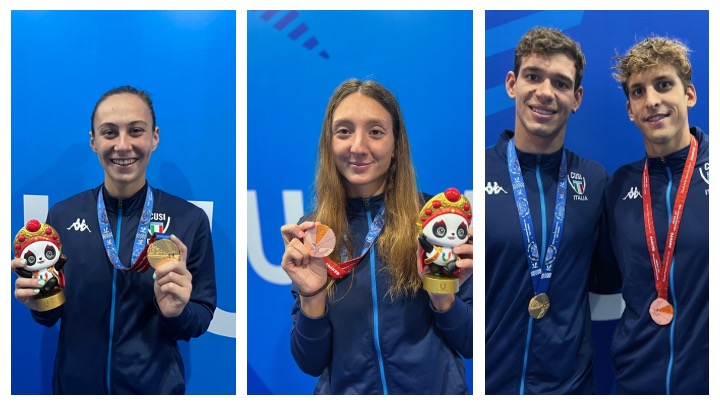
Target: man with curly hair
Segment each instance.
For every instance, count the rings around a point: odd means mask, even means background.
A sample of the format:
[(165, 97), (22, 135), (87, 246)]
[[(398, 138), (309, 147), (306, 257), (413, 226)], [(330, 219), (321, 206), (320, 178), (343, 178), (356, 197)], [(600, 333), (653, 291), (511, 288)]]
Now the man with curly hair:
[(634, 45), (626, 54), (616, 57), (614, 78), (621, 84), (627, 98), (626, 105), (629, 118), (641, 132), (645, 146), (645, 158), (619, 168), (609, 179), (605, 205), (608, 233), (602, 239), (610, 254), (605, 256), (597, 277), (599, 289), (608, 292), (621, 287), (626, 306), (613, 337), (612, 353), (619, 394), (709, 394), (708, 276), (709, 268), (709, 138), (699, 127), (689, 127), (688, 111), (697, 103), (697, 94), (691, 80), (692, 72), (687, 46), (679, 40), (654, 35)]

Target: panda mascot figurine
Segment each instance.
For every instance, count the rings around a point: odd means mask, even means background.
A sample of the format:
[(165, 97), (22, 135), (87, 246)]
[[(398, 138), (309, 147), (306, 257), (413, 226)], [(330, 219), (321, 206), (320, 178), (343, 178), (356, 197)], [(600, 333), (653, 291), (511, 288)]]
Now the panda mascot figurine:
[(44, 280), (45, 284), (39, 288), (39, 293), (34, 297), (39, 311), (47, 311), (58, 307), (65, 302), (65, 296), (62, 288), (66, 285), (62, 268), (68, 258), (61, 254), (62, 245), (57, 231), (48, 224), (32, 219), (17, 234), (14, 241), (14, 252), (16, 258), (26, 259), (25, 267), (14, 270), (20, 277)]
[(455, 264), (457, 257), (452, 251), (453, 247), (461, 245), (468, 241), (468, 230), (472, 217), (472, 211), (469, 201), (455, 188), (448, 188), (445, 192), (438, 194), (429, 200), (423, 207), (417, 220), (418, 238), (419, 243), (424, 253), (422, 260), (423, 265), (428, 265), (431, 274), (426, 274), (423, 278), (423, 288), (429, 292), (453, 294), (459, 291), (459, 282), (457, 278), (460, 271)]

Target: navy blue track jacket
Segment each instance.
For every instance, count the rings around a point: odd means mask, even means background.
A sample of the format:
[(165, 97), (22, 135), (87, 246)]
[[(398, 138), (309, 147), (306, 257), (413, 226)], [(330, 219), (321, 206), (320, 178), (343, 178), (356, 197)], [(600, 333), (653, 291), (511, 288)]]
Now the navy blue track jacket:
[[(216, 306), (216, 294), (213, 247), (208, 218), (201, 209), (186, 201), (154, 188), (153, 220), (165, 226), (163, 233), (174, 234), (188, 247), (187, 268), (192, 274), (192, 294), (186, 307), (177, 318), (165, 318), (158, 309), (153, 290), (153, 268), (144, 273), (116, 270), (109, 260), (104, 247), (97, 216), (97, 192), (102, 189), (107, 212), (114, 237), (121, 234), (118, 252), (122, 265), (129, 266), (134, 242), (147, 190), (147, 183), (138, 193), (121, 201), (108, 195), (103, 186), (80, 193), (53, 206), (48, 213), (47, 222), (59, 232), (63, 252), (69, 258), (64, 266), (66, 303), (57, 309), (45, 312), (30, 311), (36, 322), (50, 327), (60, 320), (60, 331), (54, 367), (52, 385), (54, 394), (181, 394), (185, 392), (184, 366), (176, 341), (199, 336), (207, 330)], [(78, 226), (82, 220), (86, 227)]]
[[(607, 180), (607, 172), (599, 164), (566, 150), (568, 167), (568, 184), (564, 228), (547, 294), (550, 300), (549, 312), (538, 321), (528, 314), (528, 305), (534, 294), (521, 227), (507, 163), (507, 145), (514, 132), (505, 130), (495, 145), (486, 149), (485, 242), (485, 386), (486, 394), (590, 394), (595, 392), (591, 365), (594, 352), (591, 337), (591, 322), (587, 291), (590, 265), (598, 235), (603, 193)], [(550, 243), (558, 178), (563, 149), (555, 153), (543, 155), (518, 152), (538, 246), (544, 251)]]
[[(690, 131), (698, 140), (699, 150), (681, 220), (669, 280), (668, 301), (673, 305), (675, 313), (672, 323), (662, 326), (655, 324), (649, 314), (650, 305), (657, 296), (654, 276), (647, 245), (643, 216), (642, 175), (645, 159), (621, 167), (611, 176), (606, 193), (606, 208), (609, 234), (601, 239), (609, 254), (603, 257), (592, 288), (601, 292), (611, 292), (621, 286), (617, 283), (622, 279), (622, 295), (626, 306), (613, 337), (612, 353), (619, 394), (709, 394), (709, 305), (709, 139), (700, 128), (694, 127)], [(666, 156), (648, 159), (653, 216), (660, 256), (662, 261), (671, 216), (689, 147)]]
[[(465, 367), (461, 356), (472, 358), (472, 277), (463, 283), (452, 307), (444, 313), (437, 312), (432, 308), (427, 292), (421, 289), (414, 297), (402, 297), (392, 301), (386, 294), (392, 282), (374, 246), (359, 263), (351, 275), (336, 283), (334, 297), (328, 303), (325, 315), (316, 319), (305, 316), (300, 309), (299, 296), (294, 288), (295, 303), (292, 312), (291, 351), (297, 364), (305, 373), (320, 377), (315, 390), (319, 394), (466, 394)], [(364, 239), (383, 200), (384, 194), (366, 199), (350, 199), (347, 205), (349, 228), (353, 235), (353, 254), (360, 254)]]

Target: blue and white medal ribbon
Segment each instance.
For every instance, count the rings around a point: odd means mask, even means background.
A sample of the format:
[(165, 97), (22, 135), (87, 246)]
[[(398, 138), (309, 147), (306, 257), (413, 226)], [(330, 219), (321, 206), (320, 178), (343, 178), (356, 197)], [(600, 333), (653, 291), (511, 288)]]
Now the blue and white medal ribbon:
[(148, 243), (147, 238), (153, 205), (153, 189), (148, 185), (147, 189), (145, 202), (136, 234), (131, 261), (131, 265), (127, 267), (122, 264), (119, 259), (105, 206), (102, 189), (98, 193), (97, 211), (99, 224), (104, 246), (110, 262), (119, 270), (129, 270), (143, 272), (149, 268), (149, 264), (146, 257)]
[[(535, 236), (533, 224), (520, 164), (517, 157), (514, 139), (510, 139), (507, 148), (507, 159), (509, 173), (511, 180), (526, 249), (526, 254), (535, 296), (531, 300), (528, 308), (530, 315), (537, 319), (543, 318), (549, 308), (549, 299), (547, 293), (562, 234), (567, 196), (567, 163), (566, 154), (563, 149), (558, 182), (550, 244), (541, 258)], [(543, 200), (540, 205), (545, 205)]]

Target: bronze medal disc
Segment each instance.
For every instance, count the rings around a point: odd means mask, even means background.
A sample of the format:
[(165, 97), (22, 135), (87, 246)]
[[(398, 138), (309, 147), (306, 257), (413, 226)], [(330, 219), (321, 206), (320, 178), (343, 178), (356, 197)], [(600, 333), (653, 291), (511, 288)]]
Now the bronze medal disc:
[(651, 304), (649, 311), (650, 315), (654, 322), (661, 326), (669, 324), (672, 320), (674, 315), (674, 310), (671, 304), (669, 304), (667, 300), (660, 298), (656, 298)]
[(549, 308), (550, 304), (548, 294), (542, 293), (533, 297), (530, 301), (528, 307), (529, 314), (535, 319), (539, 319), (545, 316)]
[(161, 239), (155, 241), (148, 247), (147, 256), (148, 261), (153, 268), (155, 268), (170, 260), (179, 260), (179, 251), (177, 246), (169, 239)]
[(336, 242), (336, 238), (334, 232), (327, 225), (318, 224), (315, 228), (309, 229), (305, 234), (303, 241), (311, 256), (321, 258), (329, 256), (334, 249)]

